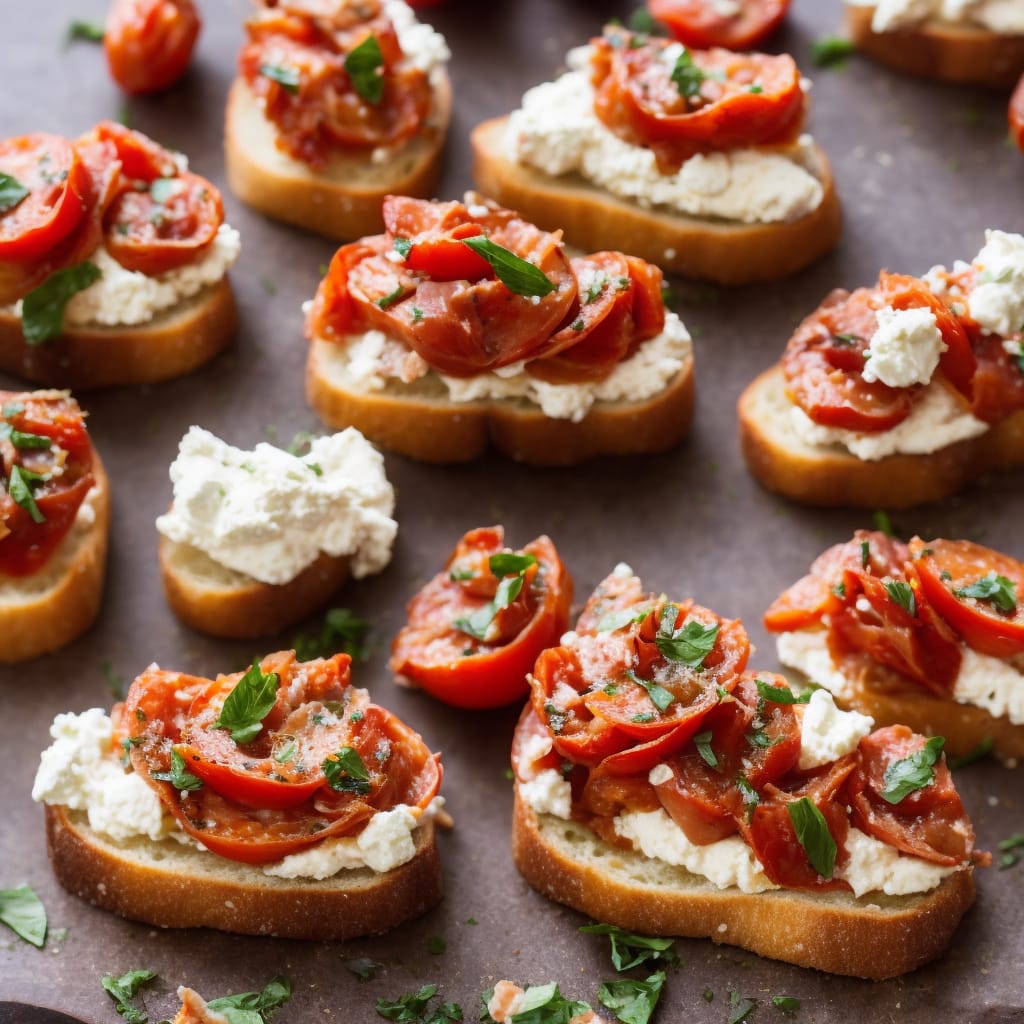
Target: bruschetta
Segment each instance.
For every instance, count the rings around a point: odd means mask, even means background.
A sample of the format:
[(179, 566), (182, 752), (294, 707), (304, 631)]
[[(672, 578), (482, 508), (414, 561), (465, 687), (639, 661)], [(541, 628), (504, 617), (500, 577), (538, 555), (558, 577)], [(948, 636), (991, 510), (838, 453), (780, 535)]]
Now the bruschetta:
[(160, 571), (168, 603), (181, 620), (195, 629), (215, 636), (238, 638), (266, 636), (299, 622), (325, 603), (350, 575), (358, 579), (381, 570), (388, 564), (398, 525), (392, 517), (395, 492), (386, 478), (382, 456), (354, 429), (313, 440), (308, 453), (301, 457), (262, 442), (249, 452), (234, 447), (194, 425), (181, 440), (178, 455), (169, 470), (174, 489), (170, 511), (158, 518)]
[(766, 488), (811, 504), (900, 508), (945, 497), (986, 472), (1024, 464), (1024, 358), (1020, 352), (1024, 317), (1024, 235), (988, 230), (984, 246), (970, 265), (958, 260), (952, 270), (934, 266), (922, 279), (883, 272), (876, 287), (834, 291), (796, 328), (779, 365), (761, 374), (742, 394), (738, 408), (742, 449), (750, 470)]
[(871, 715), (879, 724), (903, 723), (922, 733), (944, 736), (946, 751), (959, 757), (987, 748), (1006, 761), (1024, 758), (1024, 677), (1019, 670), (1024, 649), (1024, 566), (1018, 560), (969, 541), (913, 538), (908, 545), (879, 532), (859, 531), (851, 541), (830, 547), (812, 565), (809, 574), (782, 593), (765, 614), (765, 627), (777, 635), (779, 662), (832, 693), (839, 704)]
[(188, 373), (209, 361), (231, 341), (238, 320), (227, 272), (239, 255), (239, 234), (224, 222), (220, 193), (208, 180), (188, 170), (185, 158), (118, 124), (104, 121), (75, 141), (43, 132), (0, 141), (0, 370), (42, 384), (79, 389), (156, 382)]
[(228, 182), (240, 199), (269, 216), (342, 241), (381, 231), (381, 201), (390, 192), (429, 197), (439, 177), (443, 146), (450, 118), (451, 90), (446, 68), (449, 53), (443, 37), (417, 18), (403, 0), (331, 0), (317, 5), (261, 0), (246, 25), (247, 40), (239, 59), (239, 73), (228, 98), (225, 141)]
[(518, 869), (536, 890), (595, 918), (642, 934), (702, 937), (752, 950), (764, 956), (839, 974), (879, 979), (903, 974), (942, 954), (973, 897), (972, 865), (989, 859), (973, 850), (974, 834), (941, 752), (941, 740), (927, 740), (902, 725), (874, 731), (871, 717), (838, 710), (827, 690), (800, 698), (781, 676), (747, 669), (749, 642), (741, 622), (724, 618), (690, 600), (675, 602), (646, 593), (628, 566), (619, 566), (597, 589), (562, 645), (542, 653), (532, 673), (530, 698), (514, 734), (512, 761), (516, 779), (512, 851)]
[(248, 671), (207, 679), (150, 666), (131, 684), (126, 701), (108, 715), (100, 709), (58, 715), (52, 728), (53, 744), (43, 753), (32, 796), (45, 804), (49, 855), (59, 882), (74, 894), (126, 918), (164, 927), (211, 927), (235, 933), (319, 940), (379, 934), (423, 912), (440, 900), (441, 877), (432, 824), (442, 767), (418, 734), (351, 684), (348, 655), (301, 663), (290, 650), (257, 660)]
[(14, 663), (34, 658), (68, 644), (89, 627), (99, 611), (103, 589), (110, 518), (110, 498), (107, 476), (87, 433), (82, 412), (66, 391), (0, 392), (0, 637), (0, 663)]
[(677, 315), (664, 307), (661, 270), (645, 261), (610, 250), (570, 259), (558, 232), (544, 232), (511, 211), (470, 192), (464, 202), (431, 202), (390, 195), (383, 204), (386, 232), (339, 248), (306, 314), (306, 334), (310, 342), (306, 381), (308, 399), (321, 418), (332, 427), (353, 425), (381, 446), (427, 462), (462, 462), (481, 455), (490, 442), (520, 462), (567, 466), (601, 454), (631, 454), (664, 451), (678, 443), (689, 428), (693, 402), (692, 341)]
[(479, 189), (546, 229), (563, 228), (569, 243), (587, 249), (614, 248), (637, 255), (677, 274), (730, 284), (782, 279), (809, 264), (836, 245), (841, 227), (840, 207), (826, 156), (803, 131), (806, 103), (804, 84), (792, 57), (733, 53), (724, 49), (690, 50), (675, 41), (631, 33), (617, 25), (568, 55), (569, 70), (555, 81), (532, 88), (512, 115), (482, 123), (472, 133), (475, 181)]

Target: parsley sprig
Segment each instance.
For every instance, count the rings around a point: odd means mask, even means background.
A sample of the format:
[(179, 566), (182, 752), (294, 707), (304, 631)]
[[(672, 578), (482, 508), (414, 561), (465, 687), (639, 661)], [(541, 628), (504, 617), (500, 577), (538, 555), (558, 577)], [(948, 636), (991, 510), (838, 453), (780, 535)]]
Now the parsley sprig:
[(203, 781), (198, 777), (187, 770), (186, 763), (183, 756), (176, 750), (172, 749), (170, 770), (165, 772), (150, 772), (150, 776), (155, 780), (169, 782), (179, 791), (194, 791), (200, 789), (203, 785)]
[(279, 676), (274, 672), (263, 674), (258, 658), (228, 695), (213, 726), (228, 730), (233, 740), (238, 744), (250, 743), (261, 732), (263, 720), (274, 706), (279, 686)]
[(647, 937), (628, 932), (615, 925), (602, 923), (580, 926), (579, 931), (584, 934), (605, 935), (609, 937), (611, 961), (616, 971), (623, 972), (646, 963), (656, 963), (670, 966), (680, 962), (674, 951), (674, 940), (670, 938)]
[(658, 630), (655, 637), (655, 643), (660, 653), (669, 660), (683, 663), (692, 668), (697, 669), (701, 668), (705, 659), (714, 647), (719, 630), (719, 623), (708, 626), (694, 619), (686, 622), (682, 628), (674, 629), (679, 609), (678, 605), (667, 603), (662, 611)]
[(537, 558), (531, 554), (520, 555), (508, 552), (501, 552), (490, 557), (488, 563), (491, 573), (500, 579), (494, 598), (489, 602), (469, 615), (456, 618), (453, 623), (454, 628), (480, 641), (486, 641), (488, 632), (495, 618), (500, 611), (510, 606), (521, 593), (525, 580), (525, 575), (530, 566), (536, 564)]
[(966, 587), (953, 590), (954, 596), (962, 600), (968, 598), (990, 604), (1001, 613), (1008, 615), (1015, 615), (1017, 608), (1017, 584), (1006, 577), (992, 571)]
[(907, 757), (894, 761), (886, 768), (883, 778), (885, 788), (881, 794), (882, 798), (891, 804), (898, 804), (910, 794), (933, 783), (934, 779), (933, 767), (940, 757), (945, 741), (943, 737), (937, 736), (929, 739), (924, 746)]
[(338, 792), (346, 792), (362, 795), (368, 794), (371, 788), (369, 772), (359, 753), (349, 746), (343, 746), (334, 754), (325, 759), (321, 766), (329, 787)]

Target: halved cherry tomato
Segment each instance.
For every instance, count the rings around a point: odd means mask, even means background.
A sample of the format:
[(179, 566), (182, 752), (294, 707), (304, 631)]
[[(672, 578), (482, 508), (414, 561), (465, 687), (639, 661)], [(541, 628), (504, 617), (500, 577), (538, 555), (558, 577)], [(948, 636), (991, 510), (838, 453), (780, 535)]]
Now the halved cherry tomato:
[(124, 90), (134, 95), (160, 91), (171, 87), (181, 78), (187, 68), (202, 24), (193, 0), (114, 0), (105, 22), (104, 43), (110, 74)]
[(988, 423), (994, 423), (1024, 408), (1024, 374), (1020, 368), (1020, 356), (1004, 347), (1003, 340), (1024, 341), (1024, 331), (1019, 331), (1007, 340), (993, 334), (984, 334), (979, 326), (971, 322), (968, 327), (978, 365), (972, 381), (972, 395), (971, 414)]
[(61, 136), (37, 133), (3, 140), (0, 144), (0, 173), (12, 179), (29, 193), (16, 204), (0, 212), (0, 261), (27, 261), (39, 258), (66, 238), (84, 217), (88, 205), (89, 173), (72, 144)]
[(457, 226), (448, 234), (428, 238), (411, 245), (405, 260), (406, 268), (426, 274), (433, 281), (475, 281), (495, 278), (494, 270), (485, 259), (464, 243), (464, 238), (477, 237), (483, 234), (483, 229), (474, 223), (464, 223)]
[[(520, 698), (530, 689), (526, 678), (541, 651), (556, 644), (567, 627), (573, 588), (572, 580), (549, 537), (539, 537), (514, 554), (533, 556), (537, 561), (520, 572), (496, 576), (489, 567), (490, 556), (514, 553), (505, 547), (502, 526), (469, 531), (460, 541), (443, 569), (408, 603), (408, 623), (394, 640), (390, 665), (392, 671), (439, 699), (454, 706), (473, 709), (500, 707)], [(493, 604), (502, 578), (512, 583), (520, 574), (523, 580), (518, 594), (504, 609)]]
[(159, 177), (175, 177), (179, 171), (179, 166), (172, 152), (142, 133), (115, 122), (107, 120), (100, 122), (78, 142), (85, 143), (94, 141), (108, 142), (113, 145), (123, 173), (127, 178), (148, 183)]
[(1018, 560), (967, 540), (952, 541), (939, 539), (927, 542), (915, 537), (909, 544), (924, 593), (944, 620), (976, 651), (999, 658), (1011, 658), (1024, 653), (1024, 565)]
[(791, 0), (740, 0), (734, 6), (734, 13), (724, 10), (719, 0), (650, 0), (648, 6), (653, 17), (667, 26), (674, 37), (688, 46), (697, 48), (724, 47), (733, 50), (749, 50), (758, 46), (781, 24)]
[(1019, 149), (1024, 153), (1024, 76), (1023, 74), (1010, 99), (1008, 110), (1008, 118), (1011, 135), (1016, 142)]

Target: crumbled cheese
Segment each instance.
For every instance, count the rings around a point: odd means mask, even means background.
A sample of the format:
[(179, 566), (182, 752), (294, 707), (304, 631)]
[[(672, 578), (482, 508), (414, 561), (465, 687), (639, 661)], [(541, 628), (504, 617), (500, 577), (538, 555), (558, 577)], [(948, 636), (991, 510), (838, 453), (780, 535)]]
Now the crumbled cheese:
[(850, 883), (856, 898), (868, 892), (880, 891), (892, 897), (930, 891), (957, 868), (938, 865), (914, 856), (902, 854), (891, 846), (851, 826), (845, 844), (849, 857), (848, 864), (836, 868), (834, 876)]
[(519, 795), (537, 814), (549, 814), (567, 821), (571, 815), (571, 785), (556, 769), (545, 769), (537, 774), (533, 779), (519, 783)]
[(798, 630), (779, 634), (776, 638), (777, 657), (782, 665), (799, 671), (811, 681), (823, 687), (843, 701), (848, 701), (855, 692), (854, 686), (833, 663), (827, 644), (826, 632), (822, 630)]
[(799, 766), (801, 770), (807, 770), (832, 762), (856, 749), (861, 739), (872, 731), (874, 724), (872, 717), (853, 711), (843, 711), (836, 707), (832, 694), (826, 689), (820, 689), (813, 692), (810, 700), (803, 710), (801, 724), (801, 744)]
[(535, 763), (548, 754), (553, 749), (553, 742), (551, 736), (546, 732), (530, 735), (523, 744), (519, 754), (519, 761), (522, 774), (521, 777), (528, 780), (536, 776)]
[(444, 36), (435, 30), (428, 24), (420, 22), (410, 6), (402, 0), (384, 0), (384, 15), (390, 19), (394, 27), (406, 59), (412, 66), (430, 74), (447, 63), (451, 55)]
[(651, 768), (647, 779), (652, 786), (659, 786), (669, 781), (675, 776), (669, 764), (660, 763)]
[(1024, 5), (1018, 0), (847, 0), (851, 5), (875, 7), (872, 19), (872, 31), (878, 33), (913, 27), (927, 21), (937, 21), (955, 25), (965, 25), (983, 28), (1002, 34), (1024, 34)]
[(977, 321), (985, 331), (1004, 336), (1015, 334), (1024, 330), (1024, 235), (989, 229), (985, 234), (986, 242), (972, 263), (979, 272), (969, 298), (970, 316)]
[(805, 136), (796, 147), (784, 152), (777, 148), (746, 148), (692, 157), (675, 173), (660, 173), (652, 150), (622, 141), (599, 121), (593, 111), (594, 93), (586, 70), (570, 70), (555, 81), (538, 85), (523, 96), (521, 108), (510, 115), (505, 144), (510, 159), (556, 177), (575, 173), (616, 196), (646, 207), (655, 207), (702, 217), (712, 217), (747, 223), (792, 222), (818, 208), (824, 195), (810, 138)]
[(923, 390), (914, 402), (909, 416), (893, 428), (876, 432), (860, 432), (816, 424), (795, 404), (791, 409), (791, 427), (802, 442), (813, 447), (842, 446), (857, 458), (867, 461), (875, 461), (893, 454), (926, 454), (949, 446), (959, 441), (981, 435), (990, 427), (966, 410), (962, 399), (937, 380)]
[[(147, 323), (208, 287), (220, 281), (238, 258), (240, 251), (240, 233), (226, 224), (222, 224), (209, 250), (195, 262), (159, 275), (150, 276), (123, 268), (102, 245), (87, 258), (101, 270), (101, 276), (95, 283), (72, 297), (66, 305), (64, 320), (70, 326), (127, 326)], [(20, 301), (6, 308), (20, 318), (22, 305)]]
[(394, 491), (385, 476), (382, 456), (354, 428), (313, 440), (309, 453), (301, 458), (262, 442), (251, 452), (230, 446), (207, 431), (193, 425), (180, 443), (178, 456), (169, 469), (175, 495), (171, 511), (157, 520), (157, 529), (173, 541), (198, 548), (219, 564), (268, 584), (287, 584), (324, 552), (331, 556), (350, 555), (352, 575), (358, 578), (382, 570), (389, 562), (397, 525), (393, 519)]
[(890, 387), (903, 388), (918, 384), (928, 384), (939, 363), (940, 355), (948, 349), (937, 326), (935, 314), (928, 308), (915, 308), (895, 310), (887, 305), (875, 311), (879, 327), (870, 339), (862, 375), (865, 381), (872, 382), (880, 381)]

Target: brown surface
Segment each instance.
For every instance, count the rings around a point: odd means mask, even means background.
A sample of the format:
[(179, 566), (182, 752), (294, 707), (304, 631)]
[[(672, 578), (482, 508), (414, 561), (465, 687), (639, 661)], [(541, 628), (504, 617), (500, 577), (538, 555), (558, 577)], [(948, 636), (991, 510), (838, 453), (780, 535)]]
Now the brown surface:
[[(881, 267), (912, 272), (978, 252), (986, 225), (1024, 230), (1024, 159), (1006, 146), (1005, 96), (920, 82), (854, 59), (842, 70), (814, 71), (808, 44), (841, 24), (838, 0), (795, 0), (790, 23), (776, 43), (790, 46), (815, 82), (811, 127), (831, 160), (845, 212), (845, 238), (819, 265), (780, 285), (729, 290), (675, 283), (673, 303), (696, 334), (698, 397), (693, 432), (678, 450), (656, 458), (599, 460), (571, 470), (535, 470), (496, 456), (461, 467), (431, 467), (388, 455), (401, 526), (393, 563), (381, 576), (345, 585), (337, 600), (375, 623), (375, 650), (354, 676), (444, 752), (446, 793), (457, 828), (439, 839), (447, 894), (437, 910), (381, 939), (335, 944), (234, 937), (212, 931), (164, 932), (123, 921), (62, 891), (46, 865), (43, 814), (27, 794), (54, 713), (110, 703), (102, 663), (127, 679), (152, 662), (199, 673), (240, 668), (254, 655), (253, 644), (209, 640), (178, 624), (161, 596), (153, 522), (171, 499), (166, 469), (187, 426), (198, 422), (234, 443), (252, 445), (273, 425), (282, 443), (318, 423), (304, 402), (300, 301), (311, 296), (333, 246), (253, 214), (226, 192), (227, 216), (243, 231), (243, 255), (233, 275), (242, 322), (231, 350), (189, 379), (87, 395), (91, 429), (112, 478), (115, 519), (106, 598), (97, 627), (63, 653), (0, 673), (6, 703), (0, 751), (5, 819), (0, 838), (0, 885), (32, 884), (48, 907), (52, 929), (69, 929), (45, 951), (0, 937), (0, 998), (49, 1003), (104, 1024), (118, 1020), (98, 981), (103, 974), (146, 965), (162, 979), (147, 1000), (153, 1021), (171, 1014), (174, 988), (184, 982), (208, 996), (258, 987), (278, 971), (292, 977), (296, 992), (280, 1022), (378, 1022), (373, 1004), (434, 981), (474, 1019), (479, 992), (504, 976), (534, 984), (556, 979), (571, 996), (594, 1001), (599, 982), (612, 975), (604, 941), (576, 933), (584, 918), (539, 896), (515, 873), (510, 856), (511, 788), (504, 775), (517, 709), (491, 713), (449, 712), (420, 692), (396, 688), (386, 669), (387, 650), (413, 589), (434, 573), (464, 529), (501, 520), (514, 546), (547, 531), (574, 574), (581, 600), (620, 558), (630, 561), (650, 588), (697, 599), (725, 615), (744, 617), (759, 648), (752, 665), (775, 668), (774, 649), (758, 623), (764, 609), (822, 550), (870, 521), (865, 511), (806, 509), (765, 492), (746, 474), (738, 450), (734, 405), (745, 383), (776, 360), (792, 328), (830, 289), (872, 283)], [(802, 999), (798, 1021), (1009, 1022), (1024, 1008), (1024, 868), (977, 871), (978, 898), (944, 959), (902, 979), (877, 983), (835, 978), (694, 939), (676, 943), (688, 966), (670, 975), (656, 1024), (725, 1024), (730, 990), (763, 1000), (782, 993)], [(454, 42), (454, 123), (441, 194), (451, 198), (470, 186), (467, 132), (478, 120), (508, 112), (523, 88), (552, 74), (567, 48), (597, 30), (602, 14), (629, 15), (630, 0), (520, 0), (489, 4), (454, 0), (429, 11)], [(76, 134), (125, 102), (105, 77), (100, 50), (85, 43), (62, 49), (65, 27), (72, 18), (102, 18), (104, 0), (52, 0), (9, 9), (2, 44), (8, 89), (0, 107), (3, 134), (49, 129)], [(207, 0), (197, 65), (175, 93), (129, 103), (135, 125), (189, 151), (196, 169), (223, 184), (222, 113), (247, 4), (241, 0)], [(978, 483), (954, 499), (893, 516), (902, 535), (974, 536), (1020, 557), (1024, 478), (1020, 471)], [(986, 762), (957, 773), (983, 848), (1024, 828), (1020, 773)], [(361, 984), (340, 965), (354, 955), (385, 962), (374, 981)], [(448, 943), (444, 955), (430, 956), (426, 941), (436, 934)], [(753, 1023), (783, 1020), (771, 1005), (761, 1006)], [(290, 640), (288, 633), (264, 645), (269, 651)]]

